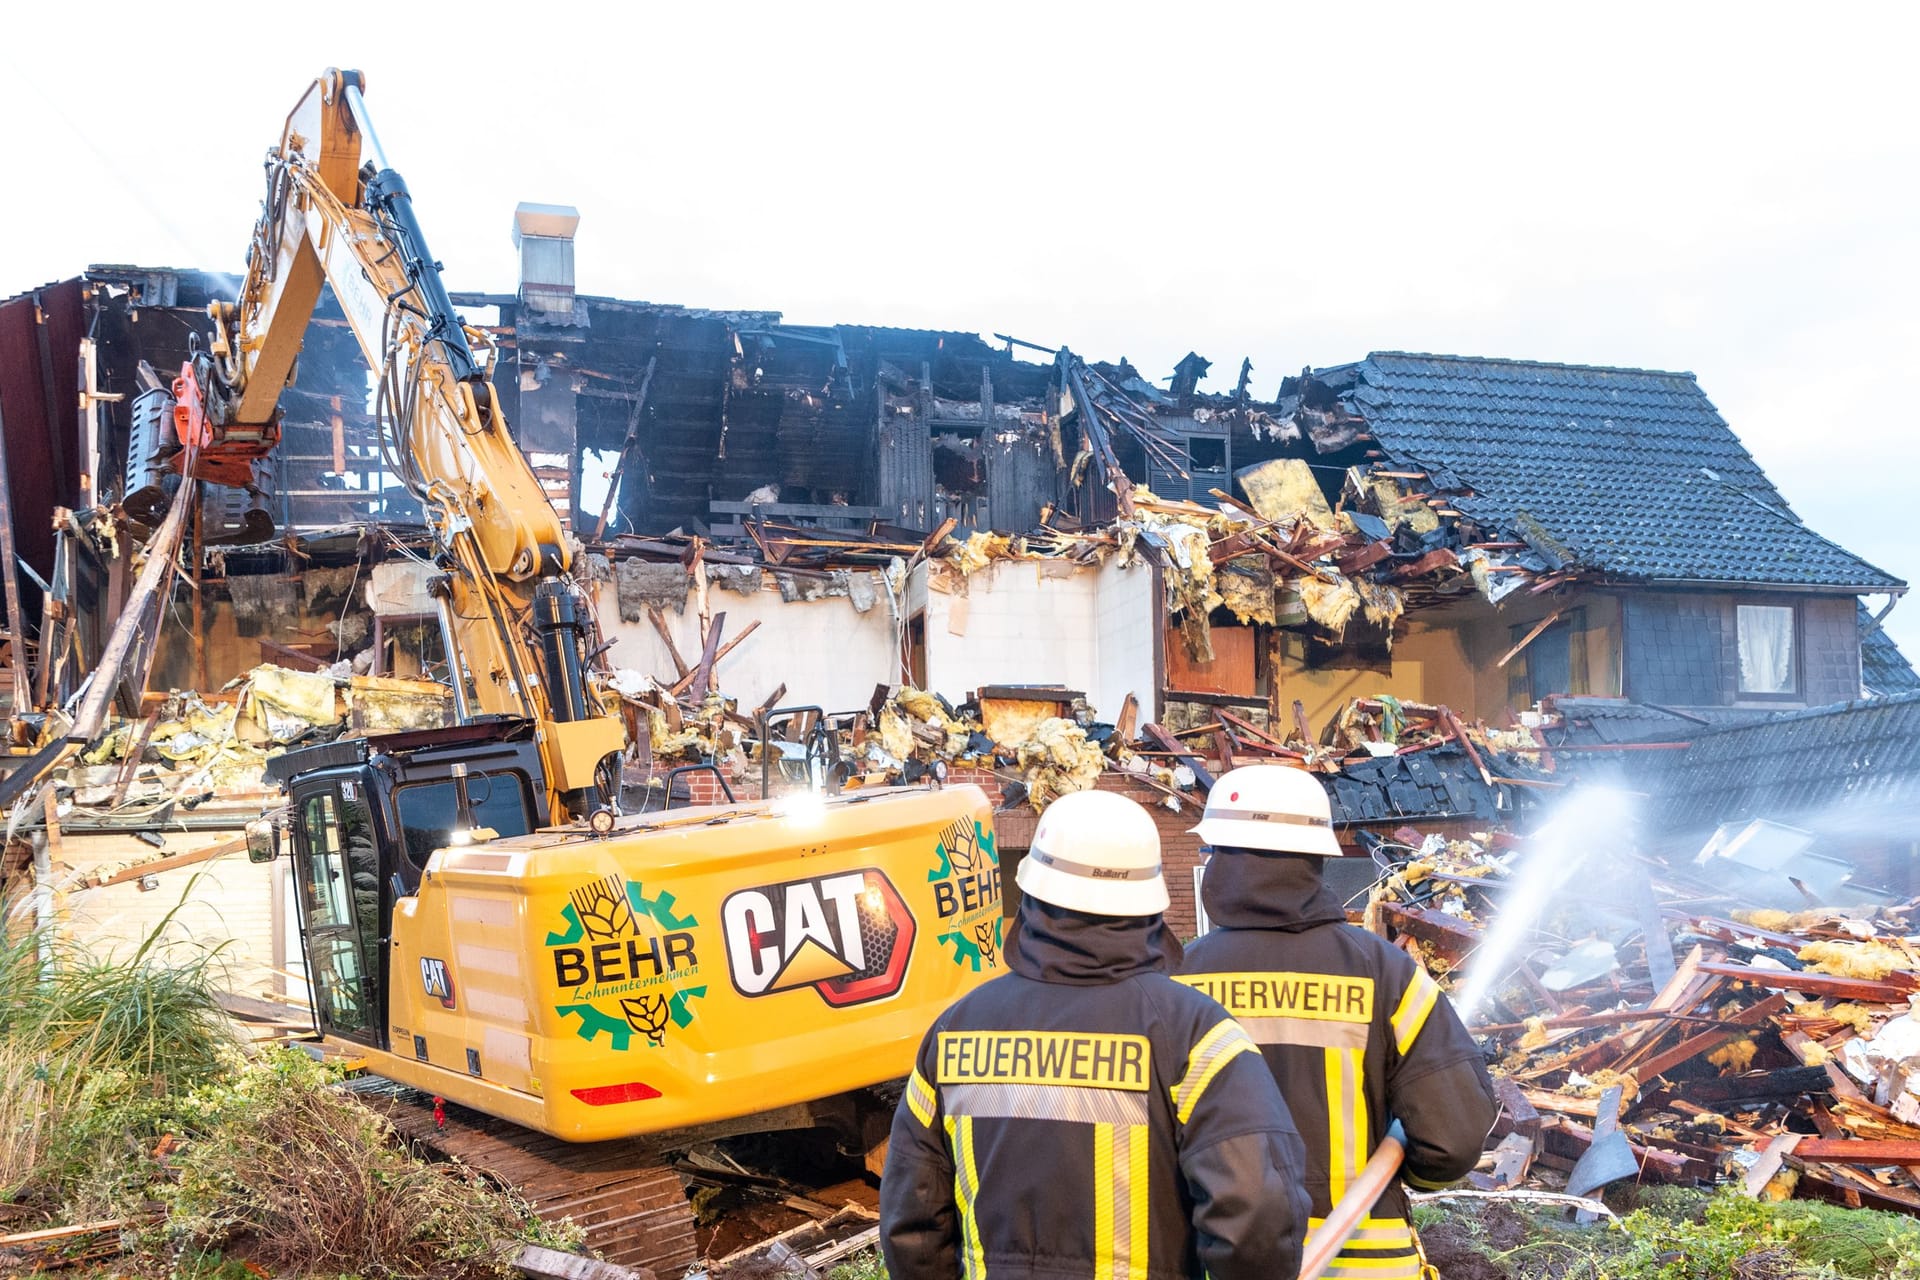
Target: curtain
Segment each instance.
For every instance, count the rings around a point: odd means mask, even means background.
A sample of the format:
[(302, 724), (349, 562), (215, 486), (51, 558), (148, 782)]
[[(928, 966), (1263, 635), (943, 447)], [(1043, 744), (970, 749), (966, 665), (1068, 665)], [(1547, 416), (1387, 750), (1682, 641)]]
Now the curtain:
[(1737, 637), (1740, 668), (1740, 692), (1759, 694), (1794, 693), (1793, 662), (1794, 610), (1790, 607), (1739, 605), (1737, 609)]

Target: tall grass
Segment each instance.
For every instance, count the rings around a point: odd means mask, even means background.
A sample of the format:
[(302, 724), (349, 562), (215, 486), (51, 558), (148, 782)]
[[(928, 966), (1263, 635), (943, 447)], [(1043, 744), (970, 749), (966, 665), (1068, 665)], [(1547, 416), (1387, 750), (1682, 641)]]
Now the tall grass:
[(181, 1129), (181, 1113), (193, 1091), (227, 1077), (241, 1062), (238, 1043), (215, 997), (221, 975), (220, 951), (171, 939), (177, 904), (128, 956), (95, 955), (55, 935), (25, 930), (0, 936), (0, 1198), (67, 1221), (119, 1216), (141, 1205), (158, 1166), (151, 1152), (162, 1135)]
[(215, 995), (222, 978), (221, 947), (204, 947), (170, 938), (171, 925), (181, 905), (175, 904), (130, 956), (96, 955), (62, 939), (31, 930), (0, 938), (0, 1043), (13, 1051), (48, 1056), (77, 1071), (124, 1070), (158, 1094), (188, 1089), (222, 1075), (235, 1065), (238, 1043)]

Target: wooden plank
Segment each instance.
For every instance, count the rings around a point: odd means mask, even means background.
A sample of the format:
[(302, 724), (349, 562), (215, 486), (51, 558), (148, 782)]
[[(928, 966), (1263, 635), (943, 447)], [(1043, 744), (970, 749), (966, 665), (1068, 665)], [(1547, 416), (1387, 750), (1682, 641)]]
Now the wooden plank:
[(208, 861), (246, 848), (246, 839), (242, 837), (221, 842), (199, 850), (166, 856), (125, 868), (109, 876), (90, 882), (90, 887), (104, 887), (138, 880), (147, 876)]
[(1335, 555), (1335, 563), (1341, 572), (1350, 577), (1360, 573), (1387, 559), (1391, 555), (1392, 545), (1390, 540), (1381, 540), (1366, 544), (1355, 550)]
[(707, 632), (701, 660), (695, 671), (688, 693), (695, 704), (703, 703), (708, 692), (714, 665), (718, 658), (718, 650), (726, 616), (724, 611), (714, 615), (712, 623)]
[(1796, 1147), (1807, 1141), (1806, 1135), (1794, 1133), (1777, 1135), (1771, 1139), (1757, 1161), (1746, 1173), (1742, 1189), (1747, 1198), (1757, 1198), (1784, 1164), (1786, 1156), (1793, 1153)]
[[(9, 718), (16, 719), (34, 707), (34, 691), (26, 659), (26, 639), (27, 631), (18, 579), (18, 566), (13, 531), (10, 484), (4, 447), (0, 447), (0, 556), (6, 618), (13, 691)], [(0, 442), (4, 441), (4, 418), (0, 416)], [(50, 430), (58, 431), (57, 423), (49, 423)]]
[(1292, 707), (1294, 723), (1303, 743), (1311, 746), (1314, 742), (1314, 738), (1302, 699), (1293, 699)]
[(675, 668), (677, 677), (684, 679), (690, 676), (691, 669), (680, 654), (663, 615), (658, 607), (648, 603), (646, 610), (648, 618), (662, 641)]
[(1807, 1161), (1854, 1165), (1907, 1165), (1920, 1164), (1920, 1140), (1889, 1140), (1806, 1138), (1794, 1153)]
[(1522, 639), (1497, 660), (1496, 667), (1504, 668), (1561, 617), (1569, 606), (1563, 605), (1546, 616), (1524, 635)]
[(1223, 768), (1229, 770), (1237, 768), (1238, 764), (1233, 747), (1234, 741), (1230, 731), (1222, 725), (1215, 728), (1210, 736)]
[(143, 1219), (116, 1218), (72, 1225), (4, 1235), (0, 1235), (0, 1248), (24, 1245), (35, 1245), (77, 1237), (118, 1231)]
[(260, 648), (262, 662), (280, 665), (296, 671), (307, 672), (325, 671), (332, 663), (304, 651), (264, 638), (259, 638), (256, 642)]
[(1913, 992), (1920, 989), (1920, 979), (1911, 974), (1901, 974), (1879, 981), (1797, 971), (1763, 969), (1740, 965), (1717, 963), (1699, 965), (1700, 972), (1733, 978), (1770, 989), (1799, 991), (1811, 994), (1872, 1003), (1903, 1004)]
[(1655, 1077), (1702, 1054), (1739, 1038), (1753, 1028), (1786, 1008), (1785, 994), (1777, 993), (1732, 1015), (1722, 1027), (1703, 1032), (1685, 1040), (1673, 1048), (1646, 1061), (1637, 1068), (1636, 1075), (1643, 1080)]
[(1114, 738), (1121, 743), (1131, 743), (1136, 735), (1139, 701), (1133, 693), (1129, 692), (1124, 699), (1120, 712), (1115, 720)]
[[(760, 620), (756, 619), (752, 621), (735, 637), (720, 647), (713, 657), (715, 665), (722, 660), (736, 647), (754, 633), (760, 625)], [(697, 673), (688, 673), (669, 687), (668, 693), (676, 697), (683, 691), (690, 687)], [(724, 613), (716, 616), (715, 630), (718, 630), (719, 620), (724, 618)], [(785, 685), (783, 684), (780, 691), (784, 693)]]
[(641, 422), (657, 360), (657, 354), (649, 357), (641, 385), (630, 410), (627, 432), (621, 447), (615, 469), (610, 477), (607, 491), (592, 538), (596, 543), (603, 538), (628, 460), (638, 439)]
[(1479, 752), (1468, 736), (1458, 717), (1450, 708), (1443, 706), (1439, 708), (1439, 717), (1462, 748), (1483, 779), (1486, 785), (1492, 786), (1495, 781)]
[(164, 601), (162, 584), (170, 579), (191, 511), (197, 509), (198, 481), (184, 477), (164, 520), (144, 549), (147, 558), (92, 674), (93, 678), (66, 737), (69, 743), (84, 744), (96, 738), (105, 725), (108, 708), (123, 678), (143, 691), (154, 651), (155, 618)]
[(1142, 726), (1142, 736), (1171, 755), (1194, 772), (1197, 783), (1203, 790), (1210, 790), (1217, 780), (1201, 760), (1188, 751), (1175, 739), (1157, 724), (1150, 722)]

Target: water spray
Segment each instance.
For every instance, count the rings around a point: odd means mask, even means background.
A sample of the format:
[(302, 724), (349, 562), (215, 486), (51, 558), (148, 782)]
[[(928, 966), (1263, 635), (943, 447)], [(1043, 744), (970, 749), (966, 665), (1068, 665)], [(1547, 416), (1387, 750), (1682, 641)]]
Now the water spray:
[(1566, 792), (1546, 823), (1530, 836), (1515, 873), (1503, 891), (1499, 915), (1471, 959), (1471, 971), (1454, 1000), (1461, 1018), (1470, 1025), (1489, 996), (1513, 973), (1515, 956), (1551, 908), (1578, 906), (1586, 883), (1584, 872), (1603, 863), (1604, 855), (1621, 853), (1631, 840), (1637, 799), (1632, 793), (1602, 785), (1576, 787)]

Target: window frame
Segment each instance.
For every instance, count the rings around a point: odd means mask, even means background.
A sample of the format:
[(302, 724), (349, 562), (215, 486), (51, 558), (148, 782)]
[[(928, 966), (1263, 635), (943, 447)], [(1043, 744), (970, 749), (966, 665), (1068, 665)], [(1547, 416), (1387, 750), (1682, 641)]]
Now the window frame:
[[(1804, 622), (1802, 609), (1795, 603), (1741, 601), (1735, 599), (1733, 613), (1733, 645), (1734, 651), (1733, 694), (1735, 702), (1752, 702), (1797, 704), (1804, 701)], [(1751, 691), (1745, 688), (1745, 663), (1742, 656), (1740, 614), (1743, 609), (1787, 611), (1790, 619), (1788, 672), (1789, 688), (1782, 692)]]

